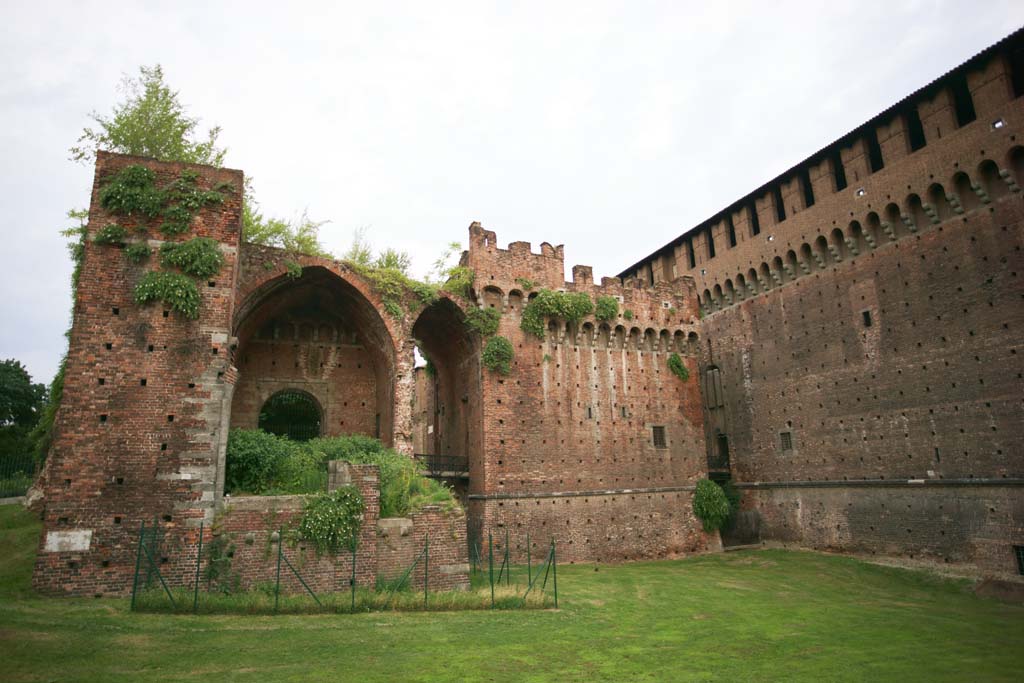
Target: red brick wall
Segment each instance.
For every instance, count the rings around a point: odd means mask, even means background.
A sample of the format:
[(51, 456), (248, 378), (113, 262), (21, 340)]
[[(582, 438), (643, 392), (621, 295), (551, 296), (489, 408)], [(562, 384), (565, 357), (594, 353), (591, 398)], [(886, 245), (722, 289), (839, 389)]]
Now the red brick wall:
[[(233, 552), (229, 573), (237, 575), (242, 589), (273, 582), (276, 578), (278, 549), (277, 532), (290, 524), (297, 525), (307, 496), (250, 496), (230, 499), (218, 516), (215, 533), (226, 535)], [(375, 584), (378, 570), (376, 528), (379, 512), (379, 469), (373, 465), (352, 465), (352, 481), (364, 499), (365, 509), (356, 556), (356, 584), (371, 589)], [(303, 541), (293, 545), (286, 540), (282, 552), (315, 592), (329, 592), (347, 589), (352, 575), (351, 554), (345, 551), (335, 555), (320, 555)], [(293, 573), (283, 565), (281, 575), (282, 592), (303, 592), (303, 587)]]
[[(1019, 490), (1024, 481), (1024, 406), (1021, 402), (1024, 244), (1020, 183), (1024, 181), (1024, 149), (1020, 144), (1024, 101), (1012, 97), (1007, 62), (998, 55), (970, 66), (968, 77), (978, 118), (958, 129), (948, 89), (941, 83), (915, 101), (928, 145), (911, 153), (899, 110), (874, 121), (885, 168), (870, 174), (861, 140), (843, 142), (848, 187), (837, 192), (831, 182), (815, 184), (816, 204), (778, 223), (762, 214), (760, 236), (739, 229), (736, 249), (719, 248), (714, 260), (699, 253), (695, 269), (682, 257), (676, 269), (694, 277), (707, 315), (700, 326), (709, 344), (701, 364), (720, 367), (726, 398), (724, 407), (707, 409), (705, 423), (729, 435), (734, 477), (750, 485), (747, 502), (761, 513), (763, 537), (812, 546), (971, 564), (989, 573), (1015, 574), (1012, 545), (1024, 543), (1024, 511)], [(791, 432), (794, 450), (782, 452), (780, 432)], [(777, 257), (788, 265), (782, 271), (773, 266)]]
[[(45, 497), (44, 524), (33, 583), (40, 591), (85, 594), (125, 593), (132, 576), (139, 523), (156, 519), (172, 542), (193, 543), (201, 520), (212, 519), (218, 471), (221, 404), (230, 399), (229, 341), (240, 229), (242, 172), (98, 153), (86, 242), (71, 332), (63, 397), (42, 482)], [(158, 260), (159, 219), (149, 222), (147, 236), (155, 251), (148, 264), (132, 266), (118, 247), (95, 245), (91, 240), (98, 230), (113, 222), (134, 231), (137, 221), (107, 214), (100, 206), (97, 195), (109, 177), (130, 164), (142, 164), (156, 171), (161, 187), (177, 179), (184, 168), (197, 171), (201, 190), (226, 182), (237, 188), (220, 204), (202, 210), (193, 220), (191, 233), (173, 239), (207, 236), (220, 242), (225, 261), (222, 271), (199, 285), (202, 298), (200, 318), (192, 321), (157, 304), (136, 306), (131, 293), (140, 276)], [(69, 531), (92, 536), (74, 552), (49, 552), (46, 545)]]
[[(624, 284), (610, 277), (595, 285), (590, 267), (574, 266), (572, 283), (563, 282), (561, 249), (542, 245), (542, 254), (532, 254), (527, 243), (512, 243), (507, 251), (497, 248), (495, 234), (476, 225), (471, 227), (467, 264), (475, 269), (478, 292), (483, 304), (503, 311), (499, 333), (512, 341), (516, 355), (509, 376), (482, 371), (483, 451), (486, 455), (470, 476), (470, 517), (474, 538), (485, 539), (488, 530), (500, 536), (505, 526), (524, 539), (527, 530), (541, 544), (554, 536), (566, 561), (660, 556), (672, 552), (702, 548), (707, 540), (694, 528), (687, 493), (706, 470), (702, 416), (696, 379), (697, 313), (692, 278), (659, 281), (654, 287), (632, 279)], [(622, 297), (619, 318), (603, 324), (591, 317), (574, 326), (559, 321), (543, 341), (520, 330), (521, 315), (530, 295), (517, 278), (533, 280), (548, 288)], [(682, 382), (667, 369), (667, 358), (671, 352), (680, 352), (692, 374), (690, 381)], [(667, 447), (657, 449), (652, 442), (653, 425), (666, 427)], [(636, 510), (631, 496), (638, 497), (643, 506)], [(587, 524), (595, 524), (600, 533), (587, 532)]]
[(376, 540), (378, 575), (383, 579), (396, 579), (401, 577), (419, 556), (419, 561), (410, 574), (408, 580), (413, 589), (422, 589), (424, 584), (424, 559), (420, 556), (429, 538), (429, 590), (461, 590), (469, 588), (469, 570), (465, 515), (461, 510), (445, 511), (436, 506), (428, 506), (404, 519), (387, 519), (379, 521)]

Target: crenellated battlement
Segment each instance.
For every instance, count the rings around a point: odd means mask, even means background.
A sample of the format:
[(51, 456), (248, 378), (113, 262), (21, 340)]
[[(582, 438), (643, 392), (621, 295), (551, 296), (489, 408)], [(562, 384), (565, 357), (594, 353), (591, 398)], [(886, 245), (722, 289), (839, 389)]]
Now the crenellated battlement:
[(603, 296), (614, 296), (620, 303), (620, 319), (628, 309), (638, 323), (642, 320), (658, 326), (692, 324), (698, 315), (696, 287), (693, 278), (688, 276), (659, 280), (653, 283), (634, 277), (604, 277), (595, 283), (593, 268), (587, 265), (574, 265), (571, 270), (572, 281), (564, 281), (564, 246), (543, 242), (539, 253), (533, 252), (531, 243), (522, 241), (509, 242), (507, 250), (498, 247), (496, 233), (475, 222), (469, 226), (469, 248), (461, 262), (475, 272), (474, 293), (479, 304), (510, 312), (520, 311), (531, 296), (541, 289), (588, 293), (594, 299)]

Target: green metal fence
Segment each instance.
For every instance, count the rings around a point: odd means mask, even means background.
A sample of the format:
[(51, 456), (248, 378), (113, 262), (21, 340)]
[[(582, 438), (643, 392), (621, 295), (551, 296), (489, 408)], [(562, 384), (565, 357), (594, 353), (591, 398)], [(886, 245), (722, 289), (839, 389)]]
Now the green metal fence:
[[(205, 526), (200, 526), (197, 545), (190, 553), (187, 585), (173, 586), (161, 570), (161, 563), (167, 561), (167, 551), (160, 551), (165, 539), (155, 518), (152, 523), (140, 523), (131, 593), (131, 610), (184, 613), (294, 613), (327, 612), (350, 613), (369, 611), (451, 609), (508, 609), (558, 607), (556, 544), (551, 538), (535, 566), (528, 551), (526, 566), (510, 562), (509, 535), (506, 529), (503, 545), (496, 554), (493, 536), (488, 536), (485, 562), (481, 561), (479, 546), (471, 546), (470, 590), (466, 591), (441, 591), (429, 589), (432, 568), (429, 535), (413, 560), (396, 579), (379, 581), (375, 589), (357, 587), (357, 548), (353, 545), (350, 550), (351, 573), (343, 585), (332, 591), (314, 591), (309, 580), (287, 555), (284, 529), (277, 531), (277, 549), (273, 556), (274, 582), (239, 591), (237, 582), (225, 581), (216, 564), (220, 559), (217, 536), (211, 539)], [(291, 573), (305, 592), (286, 596), (282, 591), (282, 580)], [(422, 571), (422, 598), (416, 598), (411, 577)], [(174, 562), (180, 577), (182, 562)], [(298, 602), (302, 595), (307, 596), (303, 605)]]
[(5, 456), (0, 459), (0, 498), (23, 496), (34, 481), (36, 470), (35, 458), (29, 454), (24, 456)]

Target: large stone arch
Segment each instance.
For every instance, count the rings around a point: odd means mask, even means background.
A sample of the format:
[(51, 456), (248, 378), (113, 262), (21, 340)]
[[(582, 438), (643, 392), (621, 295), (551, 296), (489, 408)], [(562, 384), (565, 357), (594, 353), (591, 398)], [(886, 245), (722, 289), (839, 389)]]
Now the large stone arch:
[(236, 292), (232, 331), (235, 344), (233, 360), (237, 373), (230, 411), (231, 427), (256, 427), (259, 406), (273, 393), (286, 389), (306, 390), (324, 409), (323, 435), (356, 433), (374, 436), (400, 451), (411, 454), (411, 405), (413, 347), (404, 322), (384, 312), (380, 297), (368, 281), (343, 263), (317, 257), (288, 255), (278, 250), (245, 246), (243, 266)]
[(482, 370), (480, 364), (480, 337), (467, 326), (464, 303), (443, 293), (438, 300), (423, 309), (415, 319), (411, 332), (423, 354), (430, 361), (430, 371), (418, 371), (417, 397), (430, 405), (429, 411), (417, 413), (430, 421), (420, 429), (425, 436), (421, 441), (423, 455), (461, 456), (468, 459), (468, 481), (452, 482), (459, 493), (473, 492), (484, 482), (482, 380)]

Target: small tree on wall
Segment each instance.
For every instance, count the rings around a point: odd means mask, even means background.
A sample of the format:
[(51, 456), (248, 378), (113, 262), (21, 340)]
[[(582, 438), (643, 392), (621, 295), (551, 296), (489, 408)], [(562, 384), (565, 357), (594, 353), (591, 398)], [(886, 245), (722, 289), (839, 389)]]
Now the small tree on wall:
[(711, 532), (721, 529), (730, 517), (731, 509), (729, 500), (722, 488), (716, 483), (707, 479), (703, 479), (698, 482), (693, 496), (692, 505), (695, 516), (701, 520), (705, 532)]

